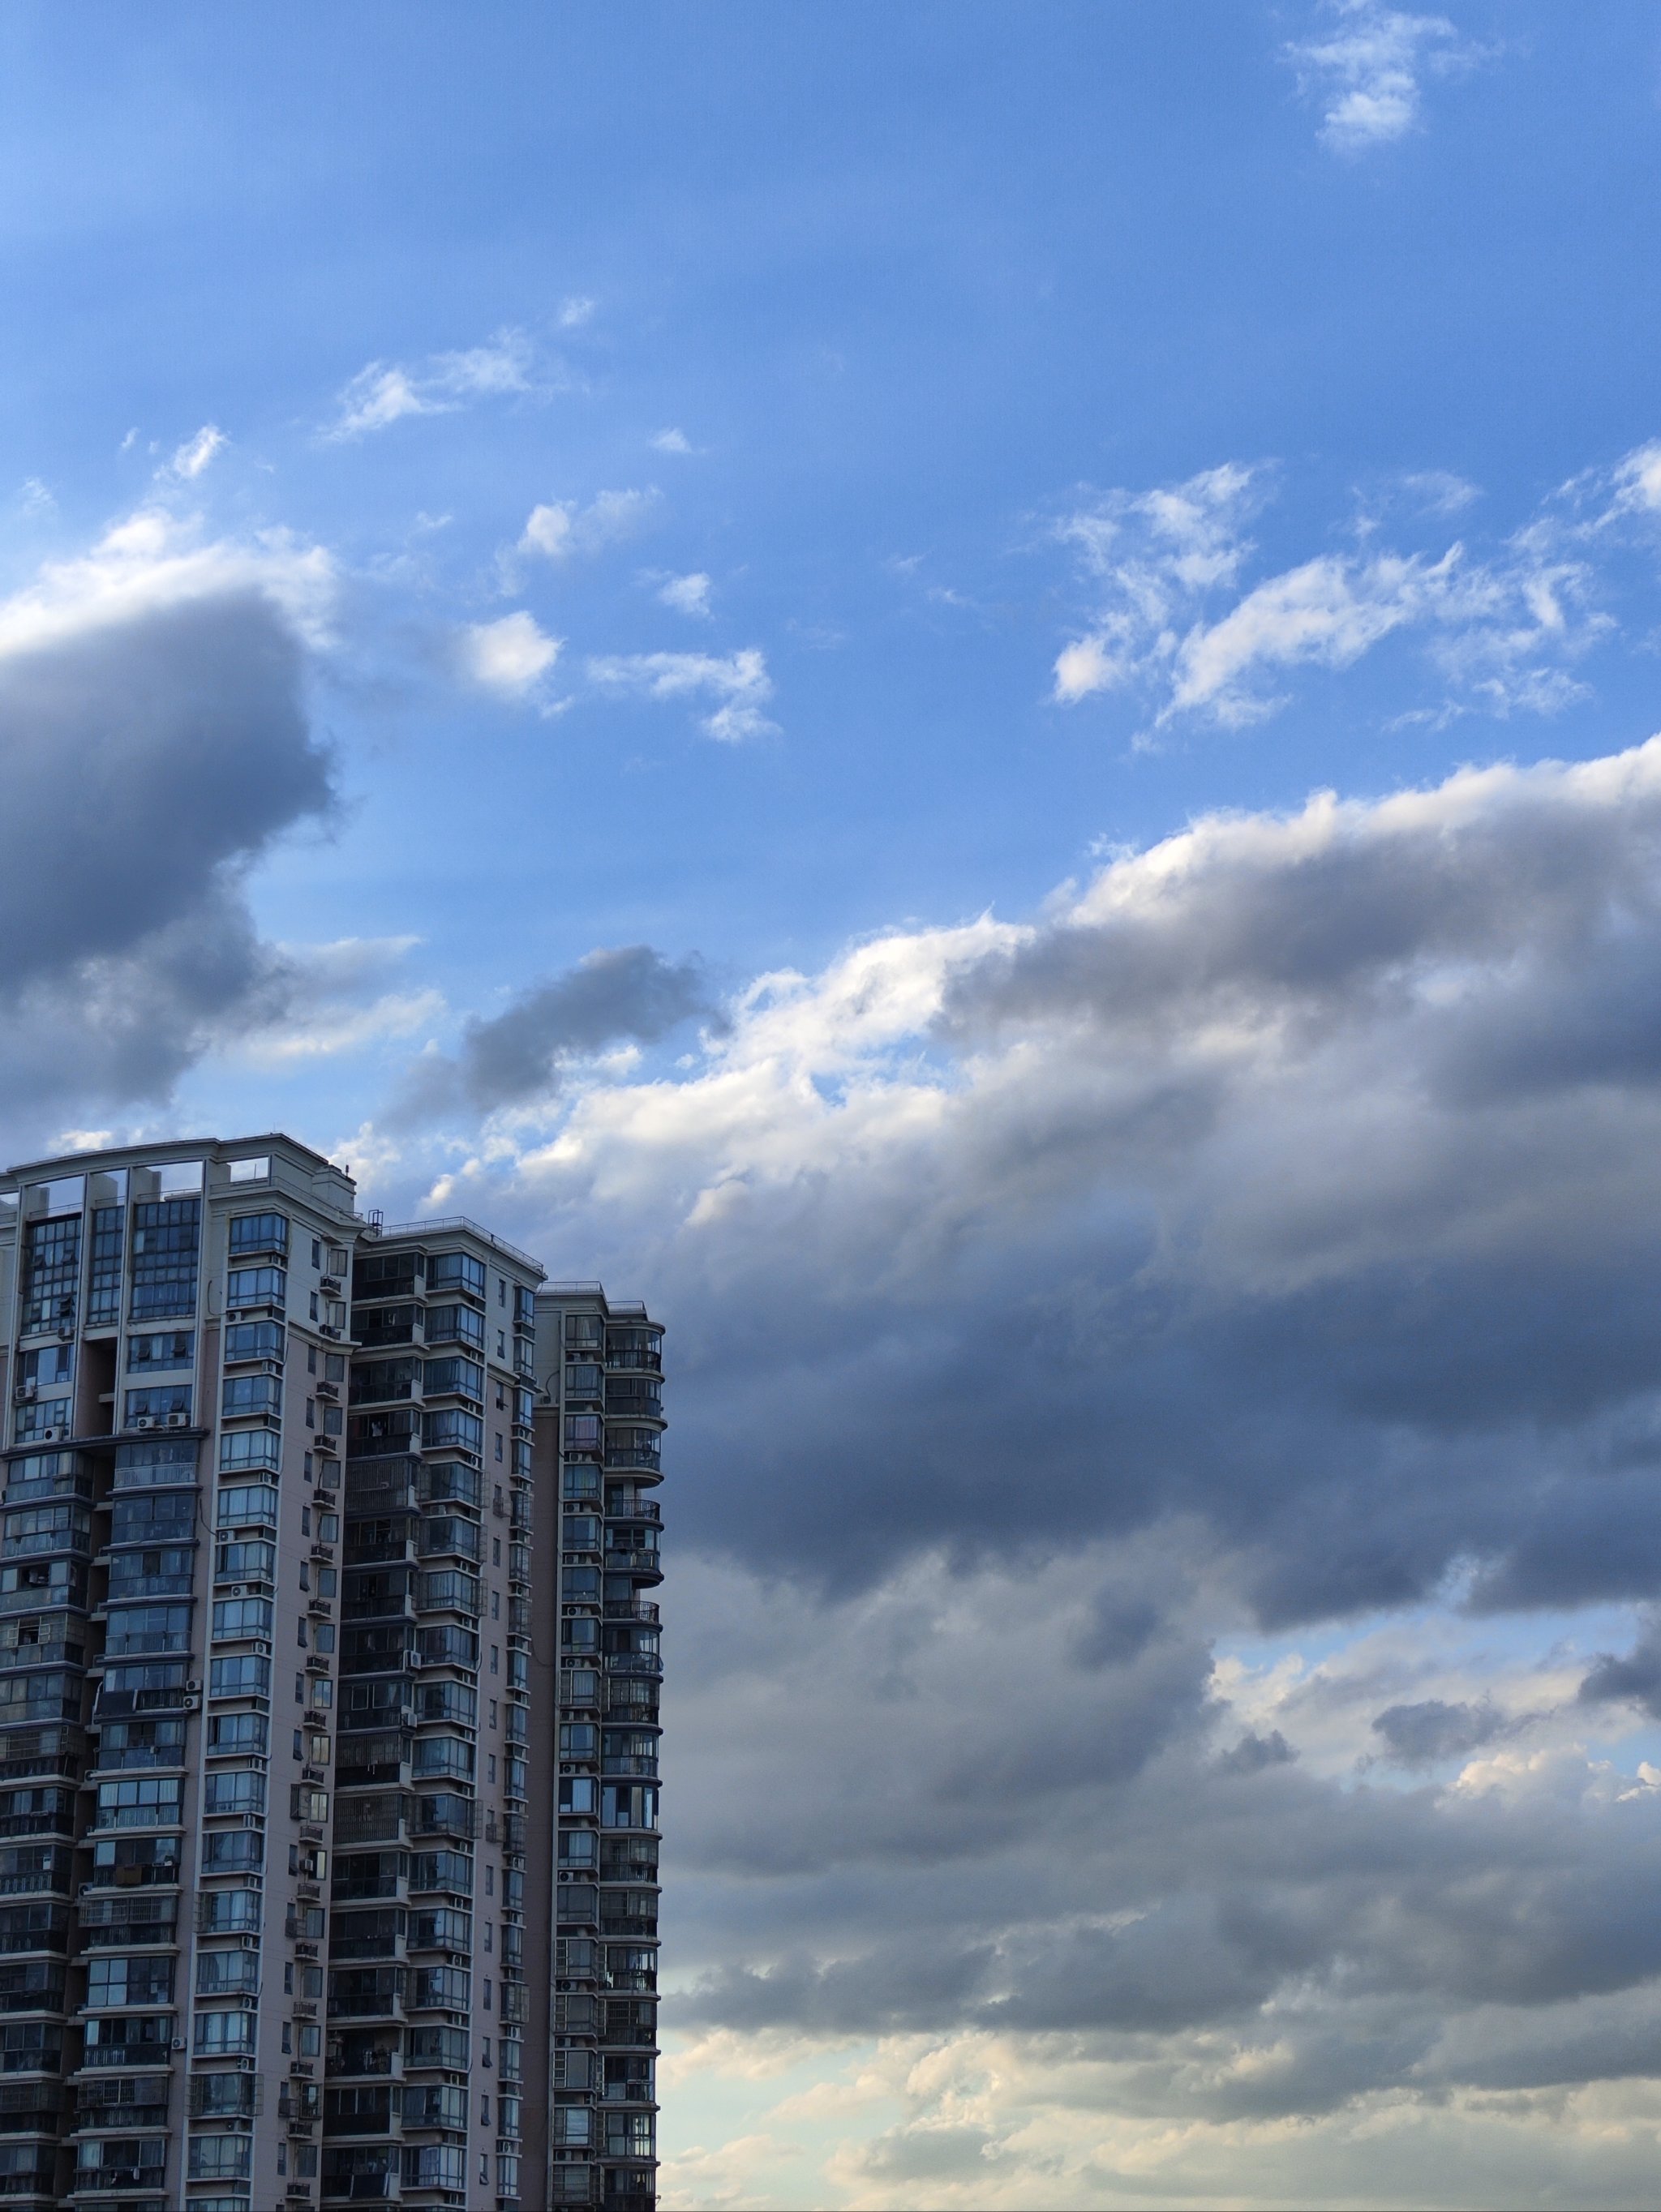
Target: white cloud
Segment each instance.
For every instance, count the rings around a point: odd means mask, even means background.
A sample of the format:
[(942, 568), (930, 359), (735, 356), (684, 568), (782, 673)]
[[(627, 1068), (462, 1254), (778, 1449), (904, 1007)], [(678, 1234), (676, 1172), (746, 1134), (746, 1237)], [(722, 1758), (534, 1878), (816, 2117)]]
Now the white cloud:
[(645, 524), (660, 499), (656, 488), (601, 490), (586, 507), (574, 501), (544, 503), (532, 507), (515, 550), (522, 555), (538, 555), (556, 561), (575, 556), (591, 554), (634, 536)]
[(431, 356), (420, 370), (378, 362), (369, 363), (350, 381), (340, 395), (338, 416), (323, 434), (333, 442), (354, 439), (380, 430), (405, 417), (453, 412), (476, 398), (527, 392), (532, 389), (533, 359), (530, 343), (522, 332), (506, 329), (484, 346)]
[(581, 327), (592, 319), (598, 304), (593, 298), (581, 295), (570, 295), (562, 302), (557, 317), (558, 325), (561, 329), (571, 330)]
[(761, 649), (747, 647), (724, 657), (699, 653), (665, 652), (589, 659), (586, 669), (590, 682), (603, 691), (662, 700), (704, 694), (713, 694), (721, 703), (701, 721), (704, 732), (722, 742), (735, 743), (776, 732), (777, 727), (760, 711), (774, 691)]
[(666, 454), (689, 455), (695, 450), (684, 433), (679, 428), (669, 427), (656, 434), (651, 441), (654, 449)]
[(1303, 88), (1323, 103), (1322, 140), (1331, 150), (1353, 156), (1399, 139), (1418, 127), (1421, 115), (1421, 80), (1427, 75), (1447, 76), (1467, 69), (1481, 58), (1480, 50), (1460, 39), (1453, 24), (1444, 16), (1410, 14), (1370, 0), (1330, 0), (1337, 25), (1329, 35), (1291, 46), (1287, 52), (1298, 70)]
[(700, 572), (671, 578), (662, 585), (657, 595), (660, 602), (676, 611), (691, 617), (709, 617), (710, 614), (711, 580), (708, 574)]
[(55, 497), (43, 480), (35, 476), (25, 479), (19, 492), (17, 504), (21, 513), (28, 518), (57, 514), (58, 503)]
[[(1063, 705), (1100, 693), (1124, 690), (1152, 703), (1154, 730), (1193, 715), (1232, 727), (1262, 718), (1285, 702), (1264, 682), (1298, 666), (1347, 669), (1396, 632), (1418, 630), (1455, 698), (1497, 712), (1555, 712), (1582, 690), (1567, 670), (1611, 625), (1591, 605), (1595, 580), (1575, 532), (1553, 506), (1482, 558), (1457, 541), (1429, 550), (1395, 550), (1378, 544), (1379, 514), (1362, 513), (1354, 530), (1366, 551), (1325, 551), (1240, 588), (1254, 547), (1244, 526), (1264, 496), (1264, 472), (1230, 464), (1152, 493), (1110, 492), (1063, 519), (1056, 534), (1075, 549), (1098, 603), (1093, 620), (1056, 656), (1053, 695)], [(1421, 524), (1457, 510), (1475, 495), (1459, 479), (1433, 474), (1402, 483)], [(1636, 461), (1602, 479), (1636, 504), (1643, 479)]]
[(192, 481), (201, 476), (228, 441), (223, 433), (210, 422), (176, 449), (166, 472), (182, 481)]
[(277, 605), (300, 635), (315, 644), (324, 639), (335, 592), (336, 568), (327, 551), (279, 530), (259, 532), (245, 539), (206, 538), (199, 518), (173, 516), (156, 507), (143, 507), (111, 526), (87, 554), (42, 565), (34, 581), (0, 602), (0, 656), (52, 644), (106, 625), (241, 591), (257, 591)]
[(463, 634), (463, 661), (468, 673), (482, 686), (507, 697), (524, 697), (555, 665), (563, 642), (543, 632), (530, 612), (520, 610), (496, 620), (468, 626)]

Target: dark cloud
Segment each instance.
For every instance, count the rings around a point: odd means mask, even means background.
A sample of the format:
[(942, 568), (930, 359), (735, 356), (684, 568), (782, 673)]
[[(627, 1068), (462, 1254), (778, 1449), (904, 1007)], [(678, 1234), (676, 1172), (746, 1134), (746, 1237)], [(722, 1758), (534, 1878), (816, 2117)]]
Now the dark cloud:
[(1390, 1707), (1375, 1717), (1371, 1727), (1384, 1741), (1396, 1762), (1406, 1766), (1426, 1766), (1451, 1757), (1462, 1757), (1506, 1732), (1509, 1723), (1491, 1704), (1451, 1703), (1431, 1699)]
[(1579, 1686), (1579, 1698), (1587, 1704), (1623, 1703), (1636, 1705), (1653, 1717), (1661, 1719), (1661, 1620), (1651, 1615), (1639, 1640), (1625, 1656), (1603, 1655)]
[(283, 831), (329, 807), (328, 763), (307, 726), (301, 652), (276, 608), (258, 593), (240, 592), (128, 620), (50, 647), (0, 659), (0, 743), (4, 744), (9, 859), (0, 881), (1, 1101), (24, 1110), (58, 1099), (96, 1105), (158, 1099), (215, 1036), (277, 1016), (284, 1004), (285, 963), (257, 938), (240, 888), (242, 872)]
[[(586, 1090), (495, 1209), (525, 1243), (648, 1299), (669, 1326), (675, 1549), (700, 1561), (669, 1594), (669, 1940), (703, 1978), (679, 2005), (686, 2025), (818, 2035), (1060, 2039), (1110, 2069), (1119, 2105), (1185, 2118), (1312, 2114), (1375, 2097), (1444, 2103), (1488, 2081), (1569, 2085), (1623, 2069), (1658, 2011), (1661, 1938), (1645, 1905), (1661, 1871), (1661, 1790), (1585, 1759), (1584, 1705), (1530, 1711), (1404, 1667), (1338, 1705), (1232, 1706), (1218, 1641), (1457, 1601), (1469, 1614), (1651, 1598), (1661, 1583), (1661, 744), (1582, 768), (1494, 772), (1381, 804), (1201, 823), (1025, 930), (897, 934), (819, 978), (758, 993), (681, 1092)], [(1661, 1705), (1654, 1632), (1587, 1675), (1585, 1702)]]
[(273, 606), (256, 593), (240, 593), (142, 617), (58, 645), (0, 659), (0, 745), (4, 749), (10, 856), (0, 883), (0, 928), (8, 988), (65, 973), (82, 961), (126, 955), (137, 942), (212, 907), (227, 866), (254, 858), (281, 831), (329, 803), (327, 763), (311, 738), (301, 703), (301, 652)]
[(720, 1014), (702, 965), (696, 958), (674, 963), (648, 945), (596, 950), (560, 975), (525, 992), (500, 1015), (468, 1023), (457, 1058), (432, 1054), (417, 1064), (392, 1120), (403, 1126), (463, 1106), (480, 1114), (550, 1094), (558, 1089), (563, 1063), (622, 1042), (654, 1043), (684, 1021), (701, 1017), (717, 1023)]

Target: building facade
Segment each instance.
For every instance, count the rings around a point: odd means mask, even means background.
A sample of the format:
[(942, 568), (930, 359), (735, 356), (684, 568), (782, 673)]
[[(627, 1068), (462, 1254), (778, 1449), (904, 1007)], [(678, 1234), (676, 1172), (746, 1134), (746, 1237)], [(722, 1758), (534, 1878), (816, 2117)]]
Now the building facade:
[[(0, 1176), (0, 1383), (6, 1411), (0, 1508), (0, 2202), (107, 2212), (257, 2212), (375, 2202), (477, 2212), (535, 2212), (550, 2202), (653, 2201), (656, 1796), (620, 1796), (608, 1758), (655, 1761), (656, 1686), (627, 1753), (599, 1719), (617, 1665), (618, 1714), (657, 1656), (642, 1589), (655, 1580), (655, 1512), (611, 1516), (650, 1483), (624, 1484), (623, 1404), (654, 1401), (632, 1425), (655, 1436), (657, 1366), (607, 1367), (657, 1337), (642, 1314), (579, 1299), (601, 1376), (596, 1396), (567, 1403), (564, 1307), (538, 1309), (538, 1263), (465, 1219), (388, 1227), (359, 1212), (349, 1176), (285, 1137), (76, 1154)], [(581, 1940), (594, 2006), (583, 2087), (587, 2130), (559, 2118), (575, 2073), (555, 1985)], [(596, 1541), (571, 1566), (573, 1642), (563, 1647), (562, 1505), (587, 1498)], [(555, 1918), (566, 1869), (592, 1869), (582, 1937)], [(564, 1790), (569, 1728), (599, 1730)], [(567, 1492), (566, 1439), (597, 1437)], [(560, 1685), (594, 1656), (568, 1714)], [(640, 2010), (613, 2016), (613, 1979)]]
[(660, 1646), (660, 1630), (662, 1331), (641, 1305), (608, 1303), (599, 1284), (551, 1286), (537, 1300), (537, 1367), (543, 1413), (535, 1443), (533, 1640), (551, 1693), (552, 1729), (537, 1729), (532, 1776), (537, 1860), (545, 1874), (526, 1933), (539, 1963), (551, 1971), (552, 2002), (532, 2055), (532, 2070), (548, 2084), (544, 2109), (526, 2113), (526, 2164), (545, 2175), (548, 2205), (601, 2204), (614, 2212), (649, 2212), (655, 2201)]

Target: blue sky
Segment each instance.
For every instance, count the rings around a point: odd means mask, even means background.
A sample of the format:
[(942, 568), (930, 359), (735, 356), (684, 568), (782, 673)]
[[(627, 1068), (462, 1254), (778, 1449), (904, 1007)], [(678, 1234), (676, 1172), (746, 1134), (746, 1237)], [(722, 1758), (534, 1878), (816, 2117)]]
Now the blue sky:
[[(1097, 491), (1146, 492), (1232, 462), (1263, 472), (1247, 573), (1275, 574), (1350, 541), (1357, 507), (1395, 504), (1384, 541), (1409, 550), (1503, 544), (1568, 477), (1611, 463), (1649, 436), (1653, 307), (1642, 283), (1656, 58), (1646, 10), (1472, 12), (1430, 43), (1415, 129), (1348, 157), (1320, 143), (1323, 88), (1300, 85), (1287, 49), (1333, 29), (1295, 10), (1051, 8), (631, 13), (629, 23), (503, 9), (482, 22), (368, 9), (223, 22), (170, 10), (146, 39), (88, 38), (47, 11), (16, 10), (8, 34), (6, 462), (58, 507), (9, 532), (18, 568), (145, 495), (155, 459), (210, 422), (231, 441), (201, 485), (216, 519), (281, 525), (329, 546), (350, 582), (370, 648), (327, 702), (361, 811), (327, 861), (344, 925), (370, 934), (399, 898), (378, 877), (376, 847), (444, 863), (476, 926), (434, 948), (468, 995), (517, 977), (476, 955), (491, 895), (477, 862), (507, 866), (528, 902), (509, 966), (526, 975), (622, 934), (697, 948), (738, 969), (822, 957), (846, 935), (904, 918), (1030, 908), (1100, 839), (1145, 842), (1208, 805), (1287, 805), (1322, 780), (1374, 791), (1497, 753), (1593, 750), (1644, 724), (1648, 577), (1597, 576), (1621, 626), (1585, 696), (1548, 718), (1483, 711), (1402, 727), (1445, 692), (1413, 639), (1391, 639), (1337, 682), (1309, 670), (1266, 728), (1175, 727), (1136, 755), (1143, 699), (1052, 700), (1050, 667), (1091, 597), (1056, 528)], [(581, 662), (602, 655), (763, 652), (779, 736), (732, 751), (699, 741), (692, 712), (581, 696)], [(551, 692), (576, 702), (556, 724), (430, 680), (446, 626), (526, 606), (565, 647)], [(340, 393), (372, 361), (406, 369), (489, 346), (516, 333), (526, 386), (332, 444)], [(610, 489), (654, 495), (632, 534), (557, 564), (527, 561), (514, 591), (494, 571), (538, 502), (590, 501)], [(518, 786), (517, 832), (455, 842), (456, 750)], [(1472, 488), (1455, 514), (1416, 514), (1400, 480), (1439, 471)], [(707, 620), (663, 607), (648, 576), (709, 575)], [(264, 894), (274, 922), (310, 885), (291, 858)]]
[(682, 2209), (1650, 2203), (1661, 2132), (1654, 1884), (1661, 1871), (1661, 296), (1656, 290), (1661, 22), (1651, 9), (1296, 4), (394, 9), (9, 9), (0, 27), (0, 720), (8, 756), (0, 1119), (12, 1159), (113, 1139), (282, 1126), (350, 1164), (389, 1218), (465, 1209), (572, 1274), (648, 1298), (672, 1344), (664, 2202)]

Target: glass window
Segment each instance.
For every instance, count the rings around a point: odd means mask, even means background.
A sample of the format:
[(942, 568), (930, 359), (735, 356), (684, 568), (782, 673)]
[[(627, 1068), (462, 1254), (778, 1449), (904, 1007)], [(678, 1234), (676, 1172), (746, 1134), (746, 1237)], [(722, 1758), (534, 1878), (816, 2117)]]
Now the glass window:
[(427, 1277), (429, 1291), (458, 1288), (482, 1300), (485, 1291), (485, 1269), (483, 1262), (469, 1254), (453, 1252), (432, 1255), (428, 1261)]
[(210, 1692), (215, 1697), (267, 1696), (270, 1691), (271, 1662), (266, 1657), (258, 1654), (213, 1658), (210, 1662)]
[(287, 1216), (275, 1212), (234, 1215), (229, 1221), (228, 1249), (233, 1261), (240, 1254), (271, 1251), (287, 1254), (289, 1240), (289, 1224)]
[(216, 1601), (214, 1604), (212, 1630), (215, 1638), (268, 1638), (272, 1634), (273, 1610), (271, 1601), (261, 1597)]
[(232, 1268), (227, 1277), (226, 1299), (228, 1308), (265, 1304), (284, 1304), (286, 1298), (286, 1273), (282, 1268), (272, 1267)]
[(231, 1323), (225, 1331), (225, 1358), (228, 1363), (259, 1358), (281, 1358), (283, 1352), (283, 1329), (279, 1322), (269, 1321)]
[(198, 1292), (201, 1201), (198, 1195), (140, 1203), (133, 1207), (130, 1318), (137, 1322), (194, 1314)]
[(227, 1419), (281, 1413), (282, 1382), (277, 1376), (262, 1373), (226, 1376), (222, 1384), (222, 1414)]
[(127, 1340), (126, 1363), (129, 1371), (151, 1368), (168, 1369), (187, 1367), (193, 1364), (195, 1349), (195, 1332), (192, 1330), (169, 1330), (130, 1335)]
[(27, 1224), (21, 1269), (22, 1328), (25, 1333), (73, 1322), (76, 1314), (81, 1252), (82, 1221), (78, 1212), (70, 1218), (33, 1220)]
[(232, 1432), (222, 1436), (220, 1445), (220, 1467), (222, 1471), (232, 1473), (259, 1468), (276, 1470), (281, 1467), (281, 1439), (271, 1431), (261, 1428)]
[(154, 1421), (180, 1414), (188, 1421), (192, 1409), (192, 1387), (187, 1382), (127, 1389), (125, 1395), (124, 1426), (130, 1428), (141, 1419)]

